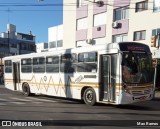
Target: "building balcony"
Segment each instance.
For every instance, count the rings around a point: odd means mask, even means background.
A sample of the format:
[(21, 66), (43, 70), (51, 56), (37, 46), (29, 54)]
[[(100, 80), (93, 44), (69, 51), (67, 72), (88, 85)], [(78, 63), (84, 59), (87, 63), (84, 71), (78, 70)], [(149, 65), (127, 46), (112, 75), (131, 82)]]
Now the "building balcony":
[(128, 6), (130, 5), (130, 1), (132, 0), (122, 0), (124, 1), (120, 0), (114, 0), (114, 5), (113, 5), (115, 10), (115, 8), (118, 8)]
[(88, 29), (84, 29), (80, 30), (77, 30), (76, 33), (76, 41), (82, 41), (87, 39), (87, 35)]
[(77, 8), (76, 15), (76, 19), (80, 19), (86, 17), (88, 17), (88, 6), (86, 5), (84, 6), (80, 6), (82, 7)]
[[(117, 21), (116, 20), (117, 26), (112, 25), (112, 35), (117, 35), (121, 34), (128, 33), (129, 29), (129, 19), (126, 19)], [(115, 23), (115, 22), (114, 21), (114, 23)]]
[(96, 14), (102, 13), (107, 11), (107, 0), (101, 0), (105, 3), (104, 4), (102, 7), (98, 7), (95, 3), (93, 6), (93, 12), (94, 16)]
[(92, 38), (94, 39), (95, 38), (99, 38), (107, 36), (106, 35), (106, 25), (107, 24), (93, 27), (92, 32)]

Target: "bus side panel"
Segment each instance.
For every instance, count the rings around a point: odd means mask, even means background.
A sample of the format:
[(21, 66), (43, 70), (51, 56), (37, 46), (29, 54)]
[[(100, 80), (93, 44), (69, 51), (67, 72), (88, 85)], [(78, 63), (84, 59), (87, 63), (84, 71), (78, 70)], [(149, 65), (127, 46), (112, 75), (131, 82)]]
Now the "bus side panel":
[(12, 73), (5, 73), (4, 76), (4, 84), (6, 88), (11, 90), (15, 90), (13, 83), (13, 77)]
[(60, 77), (60, 82), (62, 83), (61, 92), (62, 93), (60, 93), (62, 97), (73, 98), (77, 99), (81, 99), (81, 93), (80, 95), (81, 87), (78, 83), (75, 82), (76, 78), (78, 78), (78, 75), (75, 73), (63, 73), (65, 74), (61, 74)]
[(48, 74), (43, 74), (45, 75), (41, 76), (41, 81), (42, 83), (40, 85), (40, 90), (42, 94), (44, 94), (54, 96), (60, 96), (60, 92), (62, 84), (61, 80), (59, 78), (59, 73), (46, 73)]

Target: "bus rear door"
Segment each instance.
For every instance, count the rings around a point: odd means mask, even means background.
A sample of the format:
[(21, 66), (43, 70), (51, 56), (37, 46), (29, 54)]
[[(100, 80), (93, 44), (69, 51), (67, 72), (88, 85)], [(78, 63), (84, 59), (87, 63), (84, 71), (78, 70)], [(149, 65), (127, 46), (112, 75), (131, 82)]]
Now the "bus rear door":
[(117, 63), (117, 55), (102, 55), (101, 60), (101, 88), (100, 86), (101, 93), (100, 97), (102, 101), (115, 102), (115, 101), (116, 97), (115, 99), (116, 83), (116, 71), (117, 67), (116, 69)]
[(19, 88), (20, 78), (20, 63), (18, 62), (13, 62), (13, 80), (14, 90), (18, 90), (19, 89), (18, 86)]

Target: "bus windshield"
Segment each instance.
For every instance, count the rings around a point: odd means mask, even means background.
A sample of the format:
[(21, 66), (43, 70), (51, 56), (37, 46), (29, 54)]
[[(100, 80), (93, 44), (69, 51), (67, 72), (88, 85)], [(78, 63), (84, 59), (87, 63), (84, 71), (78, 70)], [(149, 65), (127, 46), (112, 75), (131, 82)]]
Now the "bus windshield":
[(146, 54), (148, 53), (142, 52), (144, 53), (140, 52), (133, 52), (129, 51), (131, 52), (123, 52), (122, 59), (122, 78), (124, 82), (129, 83), (145, 83), (152, 82), (153, 80), (153, 73), (152, 64), (151, 55)]

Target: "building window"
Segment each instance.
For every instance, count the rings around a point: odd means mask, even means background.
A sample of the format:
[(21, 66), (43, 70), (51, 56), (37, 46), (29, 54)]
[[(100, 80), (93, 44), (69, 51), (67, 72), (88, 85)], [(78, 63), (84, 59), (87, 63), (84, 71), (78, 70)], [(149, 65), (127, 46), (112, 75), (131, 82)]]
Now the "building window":
[(115, 9), (114, 12), (114, 21), (123, 20), (124, 19), (128, 19), (129, 17), (129, 11), (128, 7), (122, 7), (124, 8)]
[(160, 28), (156, 28), (158, 29), (153, 29), (152, 32), (152, 36), (154, 36), (158, 34), (159, 32), (160, 34)]
[(124, 35), (113, 35), (112, 40), (112, 42), (121, 42), (129, 40), (128, 39), (128, 35), (126, 34), (122, 34)]
[(27, 50), (27, 44), (23, 43), (22, 45), (21, 43), (21, 49), (23, 50)]
[(87, 29), (87, 25), (88, 27), (87, 22), (87, 18), (81, 18), (83, 19), (78, 19), (77, 22), (77, 30)]
[(57, 40), (59, 41), (54, 41), (49, 43), (49, 48), (54, 48), (63, 47), (63, 40)]
[(9, 47), (8, 44), (1, 44), (0, 42), (0, 48), (8, 48)]
[(52, 42), (49, 43), (49, 48), (56, 48), (56, 41), (54, 41)]
[(84, 41), (77, 41), (76, 43), (76, 47), (80, 47), (85, 46), (87, 45), (86, 40), (82, 40)]
[(136, 3), (136, 12), (138, 12), (143, 11), (148, 9), (148, 1), (144, 1)]
[(17, 44), (14, 43), (12, 44), (11, 45), (12, 48), (17, 48)]
[(96, 38), (92, 40), (92, 45), (103, 44), (106, 42), (106, 38)]
[(134, 41), (141, 40), (145, 40), (146, 35), (146, 31), (144, 30), (142, 31), (138, 31), (134, 32)]
[(77, 0), (77, 8), (80, 8), (82, 6), (87, 5), (88, 1), (86, 0)]
[(31, 35), (22, 34), (22, 39), (26, 40), (30, 40), (33, 41), (33, 36)]
[(57, 47), (63, 47), (63, 40), (58, 40), (57, 43)]
[(94, 15), (94, 26), (97, 26), (102, 25), (107, 23), (107, 13), (105, 12), (106, 13), (102, 13)]
[(153, 11), (156, 12), (160, 11), (160, 0), (154, 0), (153, 7)]
[[(154, 36), (160, 34), (160, 28), (156, 28), (158, 29), (153, 29), (152, 32), (152, 36)], [(158, 42), (160, 43), (160, 37)]]

